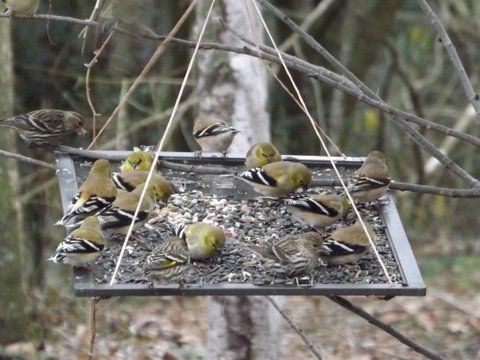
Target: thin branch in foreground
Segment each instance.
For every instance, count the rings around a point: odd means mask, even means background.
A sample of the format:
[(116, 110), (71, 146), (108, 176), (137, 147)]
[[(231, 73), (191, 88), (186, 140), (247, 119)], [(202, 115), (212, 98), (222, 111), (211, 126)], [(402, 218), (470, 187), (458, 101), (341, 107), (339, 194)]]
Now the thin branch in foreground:
[(361, 308), (355, 305), (346, 299), (342, 297), (336, 296), (327, 296), (328, 299), (337, 304), (341, 306), (347, 310), (363, 318), (373, 325), (397, 339), (401, 342), (415, 351), (421, 354), (430, 359), (435, 360), (443, 360), (444, 358), (438, 354), (432, 351), (417, 343), (410, 338), (396, 330), (392, 327), (379, 319), (370, 314)]
[(409, 124), (406, 119), (408, 117), (413, 120), (412, 118), (421, 119), (415, 116), (396, 109), (385, 103), (381, 98), (359, 79), (310, 35), (308, 34), (296, 24), (286, 15), (269, 2), (265, 0), (255, 0), (276, 17), (283, 22), (295, 32), (311, 47), (316, 51), (336, 69), (345, 76), (361, 90), (358, 92), (349, 88), (341, 89), (331, 79), (327, 79), (323, 76), (315, 76), (322, 81), (328, 83), (332, 86), (353, 96), (358, 99), (387, 113), (394, 122), (405, 134), (411, 140), (432, 156), (436, 158), (445, 168), (449, 169), (466, 182), (469, 186), (473, 187), (480, 186), (480, 182), (472, 176), (466, 171), (442, 153), (427, 139), (418, 131)]
[(418, 0), (419, 6), (423, 9), (437, 33), (441, 42), (447, 51), (449, 58), (459, 77), (465, 93), (470, 103), (478, 115), (480, 115), (480, 96), (475, 91), (468, 77), (454, 45), (451, 40), (438, 15), (435, 13), (426, 0)]
[[(457, 198), (473, 198), (480, 197), (480, 188), (464, 188), (456, 189), (417, 184), (400, 182), (394, 181), (389, 186), (390, 190), (406, 191), (418, 193), (422, 193)], [(191, 165), (177, 163), (160, 159), (159, 161), (162, 167), (168, 168), (174, 170), (190, 173), (203, 174), (234, 174), (236, 171), (215, 166)], [(116, 161), (125, 160), (124, 156), (115, 153), (107, 154), (99, 151), (95, 151), (73, 148), (62, 145), (56, 145), (53, 149), (73, 155), (93, 159), (103, 158), (109, 160)], [(314, 179), (309, 186), (327, 186), (331, 187), (340, 185), (339, 179)]]
[(302, 329), (296, 325), (293, 321), (275, 301), (271, 296), (265, 296), (265, 298), (288, 323), (295, 333), (297, 333), (299, 336), (307, 346), (308, 348), (317, 359), (321, 360), (323, 358), (319, 352), (307, 337)]
[(56, 170), (56, 166), (53, 164), (49, 163), (39, 160), (22, 155), (14, 153), (9, 152), (4, 150), (0, 150), (0, 156), (11, 158), (24, 162), (31, 164), (49, 168), (55, 170)]
[(94, 349), (96, 334), (96, 306), (99, 302), (102, 299), (99, 297), (93, 297), (95, 298), (91, 298), (90, 307), (90, 320), (89, 318), (90, 337), (89, 348), (88, 359), (91, 360), (93, 359)]

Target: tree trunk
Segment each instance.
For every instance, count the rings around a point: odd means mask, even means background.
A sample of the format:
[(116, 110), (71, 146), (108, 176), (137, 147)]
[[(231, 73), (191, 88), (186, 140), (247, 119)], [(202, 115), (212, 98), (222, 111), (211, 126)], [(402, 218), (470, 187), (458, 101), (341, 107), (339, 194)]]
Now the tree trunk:
[[(0, 251), (0, 282), (3, 286), (0, 296), (0, 343), (9, 343), (24, 338), (27, 332), (26, 302), (25, 293), (23, 287), (26, 283), (23, 272), (25, 241), (23, 230), (23, 210), (20, 204), (15, 200), (20, 193), (19, 188), (19, 173), (16, 160), (12, 159), (0, 158), (0, 165), (0, 219), (1, 242)], [(12, 114), (14, 101), (13, 90), (14, 85), (13, 72), (13, 47), (9, 20), (2, 20), (0, 24), (0, 63), (2, 67), (0, 74), (0, 89), (2, 89), (2, 96), (0, 96), (0, 118)], [(5, 149), (11, 152), (17, 152), (15, 141), (11, 131), (0, 131), (0, 142)]]
[[(228, 121), (242, 133), (236, 136), (229, 152), (244, 155), (253, 143), (270, 140), (270, 125), (269, 116), (266, 110), (267, 92), (267, 72), (261, 60), (245, 55), (216, 51), (200, 52), (198, 57), (199, 79), (197, 91), (199, 112), (215, 115)], [(246, 36), (251, 38), (251, 32), (243, 1), (227, 0), (220, 0), (214, 9), (205, 39), (210, 40), (233, 46), (244, 46), (242, 42), (231, 33), (224, 29), (216, 19), (221, 18), (232, 28)], [(258, 41), (263, 41), (262, 25), (254, 9), (250, 9), (250, 13), (253, 26)], [(199, 1), (197, 12), (197, 30), (199, 29), (205, 17), (210, 1)]]
[[(242, 132), (235, 140), (230, 148), (230, 152), (244, 156), (253, 143), (270, 139), (270, 126), (268, 113), (265, 108), (267, 99), (267, 72), (262, 62), (257, 59), (243, 55), (211, 51), (213, 52), (200, 52), (198, 60), (199, 76), (197, 91), (199, 112), (215, 115), (231, 122), (234, 127)], [(279, 316), (262, 297), (225, 297), (215, 296), (207, 298), (208, 319), (207, 342), (208, 359), (234, 360), (239, 359), (280, 359), (281, 328)], [(243, 46), (241, 42), (230, 33), (221, 27), (216, 19), (220, 17), (231, 27), (250, 37), (249, 22), (242, 0), (220, 0), (214, 10), (205, 39), (235, 46)], [(201, 0), (197, 9), (197, 31), (203, 23), (210, 1)], [(251, 9), (251, 20), (259, 41), (263, 40), (262, 24), (255, 11)]]

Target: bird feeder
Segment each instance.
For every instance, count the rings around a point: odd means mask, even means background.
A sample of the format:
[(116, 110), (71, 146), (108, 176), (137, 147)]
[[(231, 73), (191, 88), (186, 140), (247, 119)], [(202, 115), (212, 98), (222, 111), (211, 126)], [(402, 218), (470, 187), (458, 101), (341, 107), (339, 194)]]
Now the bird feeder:
[[(334, 266), (320, 263), (315, 273), (305, 279), (292, 279), (267, 276), (261, 260), (246, 248), (249, 243), (291, 231), (295, 232), (308, 231), (308, 227), (295, 220), (284, 208), (281, 202), (268, 199), (259, 199), (246, 184), (234, 178), (192, 172), (195, 166), (223, 169), (242, 169), (244, 157), (218, 157), (206, 155), (199, 159), (191, 153), (161, 152), (160, 158), (170, 163), (179, 165), (182, 170), (161, 168), (165, 177), (174, 182), (177, 188), (187, 190), (175, 194), (170, 201), (173, 210), (162, 213), (150, 221), (148, 228), (140, 230), (140, 235), (145, 237), (145, 244), (130, 240), (116, 281), (113, 285), (109, 284), (124, 237), (109, 239), (106, 253), (95, 262), (92, 271), (74, 267), (73, 276), (75, 295), (84, 297), (195, 295), (324, 295), (329, 296), (354, 295), (387, 297), (396, 296), (425, 296), (426, 289), (390, 191), (377, 204), (360, 207), (360, 211), (375, 228), (377, 235), (377, 249), (390, 275), (391, 282), (387, 281), (376, 257), (370, 252), (358, 264)], [(167, 216), (180, 221), (206, 221), (215, 222), (227, 232), (227, 244), (221, 254), (205, 262), (193, 263), (188, 271), (186, 282), (154, 284), (144, 276), (140, 264), (156, 244), (167, 236), (163, 221)], [(64, 212), (96, 157), (109, 159), (116, 172), (121, 162), (130, 153), (125, 151), (86, 151), (75, 155), (57, 151), (57, 173)], [(307, 165), (312, 171), (315, 179), (335, 179), (328, 158), (316, 156), (283, 156)], [(365, 158), (334, 158), (335, 163), (345, 178), (361, 165)], [(328, 187), (314, 187), (315, 191), (329, 191)]]

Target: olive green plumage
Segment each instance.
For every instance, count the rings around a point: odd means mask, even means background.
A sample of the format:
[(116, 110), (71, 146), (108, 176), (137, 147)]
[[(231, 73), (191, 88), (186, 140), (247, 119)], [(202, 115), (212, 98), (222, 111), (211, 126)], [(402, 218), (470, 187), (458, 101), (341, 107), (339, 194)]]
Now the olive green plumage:
[(269, 142), (261, 142), (253, 145), (248, 151), (246, 155), (245, 164), (245, 168), (249, 169), (257, 167), (261, 167), (267, 164), (275, 162), (281, 161), (281, 154), (274, 145)]

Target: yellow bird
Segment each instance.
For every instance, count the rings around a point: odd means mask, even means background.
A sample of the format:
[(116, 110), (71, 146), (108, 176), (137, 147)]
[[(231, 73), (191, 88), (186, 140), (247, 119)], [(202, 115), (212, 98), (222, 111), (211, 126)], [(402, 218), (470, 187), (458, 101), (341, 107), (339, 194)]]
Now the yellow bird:
[(39, 5), (39, 0), (1, 0), (5, 5), (11, 16), (15, 16), (16, 14), (27, 15), (31, 16), (36, 13)]
[(297, 217), (301, 220), (314, 227), (323, 227), (331, 225), (345, 216), (349, 208), (349, 202), (346, 197), (334, 194), (315, 194), (307, 196), (288, 199), (283, 200), (287, 206), (287, 210)]
[(142, 151), (135, 151), (130, 153), (126, 160), (122, 164), (120, 168), (121, 172), (137, 170), (149, 171), (151, 167), (154, 160), (154, 155), (148, 152)]
[[(358, 262), (357, 261), (370, 250), (370, 243), (366, 234), (358, 219), (354, 225), (338, 229), (331, 233), (331, 235), (324, 239), (324, 248), (320, 254), (321, 258), (331, 264), (337, 265), (341, 264)], [(369, 234), (374, 242), (375, 240), (375, 233), (371, 225), (364, 221)]]
[(248, 151), (246, 155), (245, 164), (245, 168), (249, 169), (263, 166), (270, 163), (281, 161), (281, 154), (274, 145), (268, 142), (261, 142), (253, 145)]
[(236, 135), (240, 132), (222, 120), (212, 117), (204, 115), (200, 115), (194, 119), (193, 136), (201, 148), (200, 155), (203, 151), (208, 152), (220, 152), (225, 155), (228, 148)]
[(188, 252), (192, 260), (201, 260), (209, 258), (218, 253), (225, 246), (225, 235), (222, 229), (213, 225), (202, 223), (197, 223), (189, 225), (182, 225), (178, 226), (175, 232), (178, 237), (186, 241)]
[(72, 200), (70, 205), (65, 214), (55, 225), (65, 225), (67, 221), (68, 221), (75, 216), (87, 216), (96, 213), (100, 210), (108, 206), (115, 200), (117, 193), (117, 189), (112, 179), (112, 170), (109, 161), (104, 159), (98, 159), (93, 165), (88, 176), (85, 181), (80, 187), (77, 193)]
[(56, 263), (63, 263), (75, 266), (85, 266), (94, 261), (100, 256), (106, 245), (106, 241), (101, 230), (100, 222), (97, 218), (92, 216), (85, 219), (80, 227), (69, 234), (58, 246), (54, 254), (48, 259)]
[(386, 162), (385, 155), (379, 151), (373, 151), (369, 153), (367, 158), (360, 168), (355, 173), (349, 182), (348, 189), (352, 197), (359, 202), (369, 202), (374, 201), (385, 194), (391, 181), (390, 174)]
[(304, 164), (288, 161), (283, 161), (279, 162), (271, 163), (259, 168), (254, 168), (235, 175), (238, 178), (248, 183), (258, 192), (267, 196), (283, 196), (293, 192), (300, 188), (306, 188), (310, 184), (312, 177), (311, 171)]

